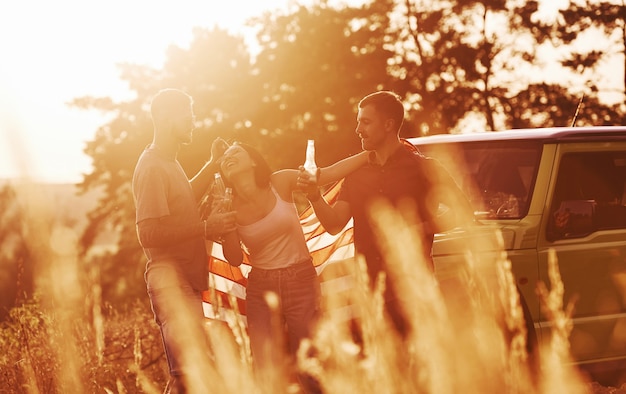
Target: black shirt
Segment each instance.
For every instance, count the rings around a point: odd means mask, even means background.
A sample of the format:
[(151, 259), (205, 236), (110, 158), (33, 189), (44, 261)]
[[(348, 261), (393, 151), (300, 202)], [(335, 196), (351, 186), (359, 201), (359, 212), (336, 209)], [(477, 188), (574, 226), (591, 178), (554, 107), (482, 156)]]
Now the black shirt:
[[(421, 231), (424, 258), (433, 270), (430, 258), (434, 232), (434, 221), (440, 201), (434, 195), (434, 182), (438, 182), (440, 177), (439, 173), (443, 168), (437, 161), (410, 150), (402, 145), (382, 166), (372, 162), (373, 152), (369, 163), (347, 176), (340, 191), (339, 200), (349, 202), (354, 223), (354, 241), (356, 252), (363, 255), (366, 260), (370, 277), (372, 281), (380, 271), (386, 271), (380, 243), (371, 216), (373, 203), (380, 201), (390, 204), (393, 209), (400, 209), (404, 218), (412, 224), (418, 225)], [(443, 179), (449, 178), (444, 169)], [(394, 231), (393, 227), (387, 230)]]

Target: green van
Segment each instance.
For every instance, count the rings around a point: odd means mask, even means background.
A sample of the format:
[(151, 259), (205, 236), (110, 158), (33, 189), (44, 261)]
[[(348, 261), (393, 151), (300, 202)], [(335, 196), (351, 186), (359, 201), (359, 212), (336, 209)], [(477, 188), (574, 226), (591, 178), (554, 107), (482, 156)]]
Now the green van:
[[(472, 202), (477, 220), (485, 229), (499, 229), (517, 286), (529, 309), (537, 338), (544, 342), (550, 333), (550, 322), (541, 309), (537, 289), (539, 281), (549, 285), (548, 268), (549, 250), (555, 250), (564, 290), (564, 303), (575, 299), (575, 308), (572, 317), (573, 328), (570, 337), (570, 350), (575, 363), (582, 365), (626, 365), (626, 127), (598, 127), (549, 128), (420, 137), (409, 139), (423, 154), (439, 159), (450, 171)], [(462, 249), (460, 241), (476, 235), (453, 231), (436, 235), (432, 250), (438, 278), (443, 282), (453, 277)]]

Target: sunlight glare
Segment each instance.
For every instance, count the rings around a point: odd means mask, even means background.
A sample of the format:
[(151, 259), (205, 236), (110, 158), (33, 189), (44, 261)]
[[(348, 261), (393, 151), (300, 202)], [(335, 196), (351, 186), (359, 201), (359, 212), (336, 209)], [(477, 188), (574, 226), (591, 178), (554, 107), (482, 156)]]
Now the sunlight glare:
[(558, 16), (557, 11), (567, 8), (569, 1), (567, 0), (539, 0), (538, 10), (536, 17), (545, 22), (551, 23), (555, 21)]
[[(167, 48), (173, 44), (185, 48), (191, 41), (194, 27), (212, 28), (217, 25), (236, 34), (241, 31), (246, 20), (263, 12), (287, 7), (289, 0), (257, 0), (227, 1), (182, 0), (175, 2), (156, 2), (145, 0), (96, 2), (85, 2), (77, 0), (0, 2), (0, 53), (4, 54), (0, 67), (0, 142), (1, 147), (0, 179), (30, 176), (38, 180), (61, 182), (78, 182), (84, 173), (90, 172), (91, 161), (83, 152), (85, 142), (92, 139), (97, 127), (108, 121), (101, 113), (81, 111), (67, 107), (67, 102), (82, 96), (109, 97), (115, 100), (124, 100), (132, 97), (127, 85), (120, 80), (117, 65), (121, 63), (133, 63), (158, 68), (164, 63)], [(24, 160), (14, 161), (16, 156), (28, 159), (29, 169), (22, 168)]]

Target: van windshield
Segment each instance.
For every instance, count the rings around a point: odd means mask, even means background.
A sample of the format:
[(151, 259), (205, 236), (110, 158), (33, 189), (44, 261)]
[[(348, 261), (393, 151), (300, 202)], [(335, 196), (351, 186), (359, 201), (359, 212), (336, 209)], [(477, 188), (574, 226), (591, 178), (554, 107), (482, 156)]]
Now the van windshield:
[(447, 168), (471, 201), (477, 218), (488, 219), (520, 219), (527, 214), (531, 196), (537, 174), (542, 148), (541, 142), (513, 140), (509, 141), (489, 141), (458, 143), (421, 144), (417, 143), (418, 148), (424, 155), (436, 158)]

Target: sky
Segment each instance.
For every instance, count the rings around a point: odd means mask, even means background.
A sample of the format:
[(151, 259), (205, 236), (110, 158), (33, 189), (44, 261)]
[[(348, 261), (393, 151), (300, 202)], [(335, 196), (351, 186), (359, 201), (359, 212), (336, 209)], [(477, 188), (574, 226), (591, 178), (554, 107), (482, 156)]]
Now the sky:
[(238, 33), (247, 18), (260, 14), (265, 9), (286, 8), (290, 0), (187, 0), (165, 1), (143, 0), (20, 0), (0, 2), (0, 178), (24, 178), (29, 180), (59, 183), (76, 183), (81, 181), (83, 175), (91, 171), (91, 160), (83, 151), (87, 141), (92, 140), (98, 127), (106, 123), (105, 115), (96, 111), (86, 111), (69, 107), (67, 103), (75, 98), (85, 96), (104, 96), (119, 100), (131, 97), (131, 93), (119, 78), (118, 64), (126, 62), (147, 65), (159, 68), (163, 65), (167, 48), (173, 44), (186, 48), (191, 41), (193, 26), (212, 27), (217, 25)]
[[(245, 32), (244, 23), (249, 17), (257, 15), (266, 10), (284, 9), (292, 4), (292, 0), (106, 0), (9, 0), (0, 2), (0, 178), (25, 178), (30, 180), (61, 183), (76, 183), (81, 181), (84, 174), (91, 172), (91, 159), (83, 152), (87, 142), (93, 139), (97, 129), (108, 121), (104, 114), (93, 110), (87, 111), (69, 107), (68, 103), (75, 98), (84, 96), (109, 97), (119, 101), (131, 97), (131, 93), (120, 79), (117, 65), (121, 63), (135, 63), (159, 68), (163, 65), (167, 48), (171, 45), (187, 47), (192, 38), (192, 29), (197, 26), (210, 28), (217, 25), (235, 32)], [(567, 5), (567, 0), (541, 0), (542, 8), (549, 14)], [(364, 3), (358, 0), (338, 0), (330, 3), (353, 4)], [(621, 75), (610, 68), (606, 75)], [(591, 39), (588, 45), (597, 45)]]

